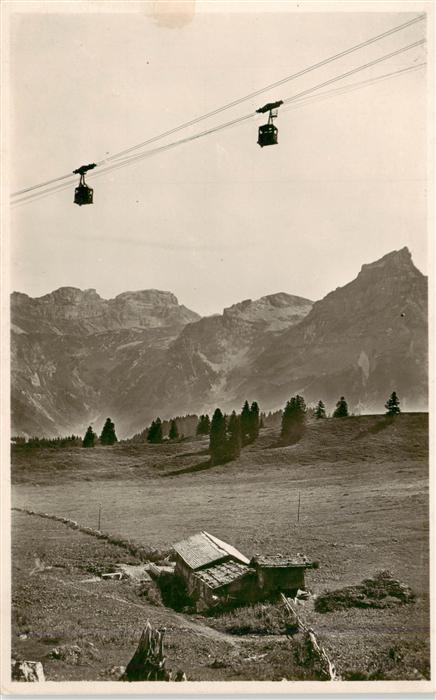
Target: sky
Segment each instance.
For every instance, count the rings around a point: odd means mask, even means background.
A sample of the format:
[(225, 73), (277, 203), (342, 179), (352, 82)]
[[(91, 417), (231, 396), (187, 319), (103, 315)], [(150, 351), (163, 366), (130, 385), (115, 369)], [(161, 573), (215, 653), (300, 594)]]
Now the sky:
[[(79, 207), (73, 204), (74, 179), (68, 188), (11, 208), (11, 288), (38, 297), (62, 286), (96, 289), (104, 299), (125, 291), (153, 288), (174, 292), (181, 303), (205, 316), (245, 299), (283, 291), (315, 300), (356, 277), (362, 265), (408, 245), (417, 268), (427, 274), (426, 140), (427, 88), (425, 67), (350, 91), (279, 108), (279, 144), (261, 149), (257, 144), (257, 127), (266, 120), (254, 110), (272, 100), (284, 99), (425, 37), (425, 22), (421, 22), (144, 148), (142, 152), (250, 113), (254, 116), (239, 124), (99, 176), (97, 167), (87, 180), (94, 188), (94, 205)], [(376, 11), (306, 12), (291, 3), (284, 12), (266, 11), (267, 5), (246, 6), (244, 11), (210, 11), (207, 5), (179, 4), (189, 12), (167, 16), (151, 11), (156, 4), (116, 4), (101, 3), (98, 13), (80, 3), (46, 4), (42, 13), (37, 2), (11, 17), (11, 188), (12, 192), (69, 173), (82, 164), (98, 161), (294, 73), (417, 16), (419, 12)], [(347, 86), (426, 61), (425, 47), (419, 46), (334, 84), (330, 89)]]

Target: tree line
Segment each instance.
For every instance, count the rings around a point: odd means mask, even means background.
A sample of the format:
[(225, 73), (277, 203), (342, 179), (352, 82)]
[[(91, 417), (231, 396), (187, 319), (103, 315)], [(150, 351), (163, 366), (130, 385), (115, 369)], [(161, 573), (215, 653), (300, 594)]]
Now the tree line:
[[(306, 421), (309, 412), (303, 397), (297, 394), (288, 401), (282, 413), (281, 430), (281, 440), (283, 444), (293, 444), (299, 441), (304, 433)], [(394, 416), (400, 414), (400, 403), (397, 395), (394, 390), (385, 404), (386, 416)], [(344, 396), (341, 396), (332, 415), (335, 418), (344, 418), (350, 416), (347, 402)], [(316, 406), (312, 411), (312, 415), (317, 419), (325, 419), (327, 416), (325, 406), (322, 400), (319, 400)]]
[(240, 454), (242, 447), (254, 442), (258, 436), (261, 424), (259, 407), (256, 401), (252, 402), (251, 407), (246, 399), (240, 414), (233, 411), (230, 416), (223, 414), (220, 408), (216, 409), (213, 415), (210, 427), (209, 451), (212, 464), (219, 464), (227, 462), (237, 458)]
[(98, 440), (102, 446), (110, 446), (114, 444), (118, 441), (115, 430), (115, 426), (112, 420), (108, 417), (106, 420), (99, 438), (98, 438), (96, 433), (93, 431), (92, 426), (89, 426), (84, 436), (82, 446), (85, 448), (89, 448), (94, 447)]
[[(184, 439), (184, 437), (195, 435), (198, 427), (199, 417), (195, 414), (187, 414), (180, 416), (176, 416), (172, 418), (163, 420), (159, 417), (154, 420), (151, 424), (147, 426), (141, 431), (133, 435), (128, 441), (134, 443), (142, 443), (147, 441), (149, 432), (154, 423), (160, 424), (160, 428), (156, 432), (156, 441), (153, 437), (153, 441), (160, 442), (160, 432), (162, 441), (169, 436), (172, 422), (175, 422), (178, 434), (178, 439)], [(174, 426), (171, 434), (174, 435)]]
[[(171, 441), (182, 439), (186, 436), (183, 430), (183, 425), (186, 425), (186, 421), (187, 417), (172, 418), (168, 421), (162, 421), (158, 416), (145, 431), (144, 436), (147, 441), (153, 444), (161, 443), (166, 437)], [(192, 432), (190, 434), (195, 430), (195, 434), (199, 436), (210, 434), (210, 419), (208, 415), (201, 415), (198, 419), (195, 415), (196, 423), (195, 428), (192, 424), (192, 420), (189, 421)], [(191, 420), (193, 416), (188, 416)]]
[[(189, 424), (191, 430), (195, 426), (195, 435), (200, 436), (209, 436), (209, 450), (212, 464), (224, 463), (239, 457), (242, 447), (255, 441), (259, 434), (259, 430), (264, 427), (277, 427), (280, 421), (280, 435), (282, 444), (292, 444), (299, 441), (303, 435), (307, 417), (312, 416), (317, 419), (327, 419), (325, 405), (321, 399), (314, 408), (308, 408), (303, 397), (297, 394), (288, 401), (283, 410), (261, 414), (257, 401), (253, 401), (251, 407), (246, 399), (239, 415), (234, 410), (229, 416), (223, 413), (220, 408), (216, 408), (211, 421), (207, 414), (203, 414), (198, 417), (194, 414), (163, 421), (158, 417), (143, 431), (132, 438), (133, 442), (143, 442), (145, 438), (150, 443), (158, 444), (164, 440), (164, 429), (170, 440), (175, 441), (184, 438), (178, 427), (180, 423)], [(10, 439), (16, 447), (39, 447), (60, 448), (80, 446), (87, 448), (94, 447), (98, 442), (104, 446), (114, 445), (118, 440), (116, 435), (114, 422), (108, 416), (99, 438), (90, 425), (83, 438), (75, 435), (53, 438), (26, 437), (15, 436)], [(387, 416), (397, 416), (400, 412), (400, 401), (394, 390), (385, 404)], [(346, 397), (341, 396), (333, 413), (333, 418), (341, 418), (350, 416)]]
[(55, 449), (59, 449), (67, 447), (76, 447), (82, 445), (82, 437), (74, 435), (52, 438), (47, 438), (34, 436), (27, 439), (21, 436), (14, 436), (10, 439), (13, 445), (19, 447), (34, 448), (39, 447)]
[(83, 438), (73, 434), (73, 435), (64, 437), (48, 438), (33, 437), (26, 440), (25, 437), (14, 436), (11, 440), (14, 445), (19, 447), (36, 448), (57, 448), (76, 447), (81, 446), (86, 448), (93, 447), (99, 442), (102, 445), (114, 445), (117, 441), (117, 437), (115, 431), (115, 425), (111, 419), (107, 418), (99, 438), (90, 425)]

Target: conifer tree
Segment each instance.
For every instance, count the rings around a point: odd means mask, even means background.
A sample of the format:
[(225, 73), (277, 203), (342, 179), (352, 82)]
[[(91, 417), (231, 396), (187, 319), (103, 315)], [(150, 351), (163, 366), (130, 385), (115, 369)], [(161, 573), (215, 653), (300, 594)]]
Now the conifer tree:
[(249, 433), (250, 441), (256, 440), (259, 434), (260, 422), (259, 411), (259, 407), (256, 401), (251, 403), (250, 412)]
[(153, 420), (150, 425), (147, 429), (147, 435), (146, 437), (147, 441), (152, 443), (154, 439), (154, 437), (156, 430), (155, 421)]
[(348, 417), (349, 415), (348, 410), (348, 406), (344, 396), (341, 396), (339, 401), (337, 402), (335, 412), (334, 410), (333, 417), (339, 418), (344, 417)]
[(158, 416), (157, 419), (152, 422), (148, 430), (147, 435), (147, 441), (154, 444), (161, 443), (163, 438), (162, 429), (162, 424), (161, 420)]
[(317, 405), (315, 409), (315, 414), (314, 414), (317, 419), (321, 419), (326, 418), (326, 415), (325, 406), (321, 399)]
[(227, 446), (226, 425), (226, 421), (224, 416), (219, 408), (217, 408), (214, 413), (212, 418), (210, 432), (210, 437), (209, 450), (211, 457), (211, 464), (219, 464), (225, 462), (227, 458)]
[(293, 444), (299, 441), (304, 434), (306, 417), (306, 406), (303, 396), (297, 395), (287, 402), (282, 415), (281, 434), (281, 439), (284, 444)]
[(169, 435), (170, 440), (174, 440), (179, 438), (179, 433), (177, 423), (175, 419), (172, 419), (170, 424)]
[(97, 437), (93, 430), (91, 426), (89, 426), (83, 439), (82, 446), (85, 448), (90, 448), (95, 446), (95, 442)]
[(247, 444), (250, 440), (250, 430), (251, 414), (249, 404), (247, 400), (246, 400), (243, 406), (240, 417), (241, 435), (243, 445)]
[(234, 410), (229, 418), (227, 432), (228, 432), (227, 445), (227, 457), (230, 461), (240, 456), (242, 444), (241, 433), (241, 423), (240, 418)]
[(202, 415), (204, 414), (200, 415), (199, 420), (197, 425), (196, 434), (199, 435), (209, 435), (210, 431), (210, 419), (208, 415)]
[(386, 410), (386, 415), (390, 416), (394, 416), (400, 414), (400, 402), (397, 395), (394, 390), (391, 395), (387, 401), (385, 405)]
[(110, 418), (107, 418), (100, 436), (100, 441), (102, 445), (113, 445), (117, 440), (117, 436), (116, 436), (114, 423), (112, 422)]

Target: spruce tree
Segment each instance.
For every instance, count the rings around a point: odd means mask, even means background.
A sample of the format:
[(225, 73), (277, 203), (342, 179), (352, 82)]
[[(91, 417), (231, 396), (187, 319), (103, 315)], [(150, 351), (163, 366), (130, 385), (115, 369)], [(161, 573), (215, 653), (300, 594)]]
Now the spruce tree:
[(242, 444), (241, 433), (241, 423), (240, 418), (234, 410), (229, 418), (227, 432), (228, 432), (227, 445), (227, 460), (233, 460), (240, 456)]
[(293, 444), (299, 441), (304, 434), (306, 417), (306, 406), (303, 396), (297, 395), (287, 402), (282, 415), (281, 434), (281, 439), (284, 444)]
[(161, 417), (157, 417), (155, 423), (156, 432), (155, 433), (155, 442), (157, 443), (161, 443), (163, 439), (162, 422), (160, 418)]
[(227, 446), (226, 425), (226, 421), (224, 416), (219, 408), (217, 408), (214, 413), (212, 418), (210, 432), (209, 452), (210, 452), (212, 464), (220, 464), (227, 460)]
[(391, 395), (387, 401), (385, 405), (386, 410), (386, 415), (390, 416), (394, 416), (400, 414), (400, 402), (397, 395), (394, 390)]
[(252, 442), (256, 440), (259, 434), (260, 424), (260, 416), (259, 407), (256, 401), (251, 403), (250, 411), (249, 434), (250, 440)]
[(314, 414), (317, 419), (321, 419), (326, 418), (326, 415), (325, 406), (321, 399), (317, 405), (315, 409), (315, 414)]
[(197, 426), (196, 433), (198, 435), (209, 435), (210, 431), (210, 419), (208, 415), (204, 415), (202, 414), (199, 418)]
[(93, 430), (91, 426), (89, 426), (83, 439), (82, 446), (85, 448), (90, 448), (95, 446), (95, 441), (97, 437)]
[(154, 437), (156, 430), (155, 421), (153, 420), (149, 427), (147, 429), (147, 441), (151, 443), (154, 441)]
[(107, 418), (100, 436), (100, 441), (102, 445), (113, 445), (117, 440), (117, 436), (116, 436), (114, 423), (112, 422), (110, 418)]
[(248, 401), (246, 400), (243, 406), (240, 417), (241, 433), (242, 443), (243, 445), (247, 444), (250, 440), (251, 413)]
[(162, 423), (160, 418), (158, 417), (156, 420), (152, 421), (147, 433), (147, 441), (151, 443), (156, 444), (161, 443), (163, 435), (162, 432)]
[(333, 417), (337, 418), (346, 417), (350, 416), (349, 415), (348, 410), (348, 406), (344, 396), (341, 396), (339, 401), (337, 402), (335, 412), (334, 410)]
[(176, 420), (172, 419), (170, 424), (169, 435), (170, 440), (174, 440), (179, 438), (179, 433)]

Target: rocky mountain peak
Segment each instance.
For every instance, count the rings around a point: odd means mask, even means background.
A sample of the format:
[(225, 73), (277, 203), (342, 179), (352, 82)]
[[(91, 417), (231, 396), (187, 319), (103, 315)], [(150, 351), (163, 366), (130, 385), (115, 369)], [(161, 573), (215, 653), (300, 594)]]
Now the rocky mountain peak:
[(145, 305), (168, 306), (178, 306), (179, 304), (177, 297), (173, 293), (166, 291), (162, 291), (154, 289), (145, 289), (147, 290), (129, 291), (121, 293), (115, 297), (114, 302), (130, 303), (129, 302), (145, 304)]
[[(409, 248), (405, 247), (397, 251), (394, 251), (369, 264), (364, 264), (356, 278), (342, 287), (339, 287), (314, 304), (311, 313), (306, 320), (308, 324), (314, 319), (326, 318), (331, 314), (338, 316), (350, 316), (350, 320), (361, 316), (361, 312), (365, 311), (369, 323), (371, 315), (383, 315), (385, 308), (404, 307), (405, 303), (409, 303), (416, 296), (421, 299), (426, 295), (427, 278), (414, 265)], [(379, 301), (384, 298), (384, 305)]]
[[(256, 375), (262, 378), (257, 392), (260, 400), (266, 402), (281, 396), (282, 402), (286, 397), (284, 391), (301, 393), (308, 401), (315, 401), (322, 397), (324, 401), (334, 402), (337, 395), (345, 394), (351, 405), (377, 412), (383, 409), (385, 396), (394, 389), (399, 392), (407, 410), (420, 410), (426, 405), (427, 301), (427, 279), (413, 264), (409, 250), (405, 248), (388, 254), (373, 263), (364, 265), (355, 279), (331, 292), (314, 304), (309, 314), (298, 324), (283, 333), (280, 339), (276, 339), (257, 361)], [(281, 370), (280, 383), (276, 379), (278, 366)]]
[(60, 288), (40, 297), (35, 298), (35, 300), (46, 303), (73, 304), (77, 304), (86, 303), (92, 301), (101, 301), (101, 297), (97, 293), (95, 289), (82, 290), (74, 287), (65, 286)]
[(87, 425), (111, 415), (121, 435), (140, 429), (158, 415), (168, 417), (186, 413), (212, 411), (217, 405), (227, 412), (242, 405), (244, 399), (257, 400), (264, 411), (279, 408), (295, 393), (302, 394), (309, 403), (322, 399), (330, 411), (339, 396), (345, 395), (351, 410), (382, 411), (389, 392), (397, 390), (403, 410), (424, 410), (427, 405), (427, 279), (413, 264), (409, 249), (403, 248), (362, 267), (356, 278), (313, 304), (310, 300), (281, 292), (243, 301), (226, 308), (222, 314), (204, 318), (180, 304), (171, 292), (149, 289), (125, 292), (110, 300), (102, 299), (95, 290), (64, 287), (37, 299), (18, 293), (12, 294), (12, 380), (13, 432), (30, 434), (83, 433)]
[(388, 276), (410, 274), (418, 275), (422, 276), (422, 273), (417, 269), (413, 263), (411, 253), (407, 247), (403, 247), (402, 249), (388, 253), (378, 260), (371, 263), (362, 265), (361, 270), (357, 279), (361, 276), (373, 275), (380, 276)]
[(34, 298), (18, 293), (11, 294), (11, 311), (14, 325), (25, 332), (34, 331), (59, 334), (92, 334), (110, 330), (134, 328), (164, 328), (181, 330), (186, 324), (198, 320), (201, 316), (179, 304), (176, 296), (170, 292), (153, 289), (122, 293), (113, 299), (104, 299), (93, 289), (82, 290), (74, 287), (62, 287), (43, 296)]
[(255, 300), (248, 299), (224, 309), (223, 314), (223, 318), (227, 320), (238, 320), (252, 324), (260, 324), (265, 325), (273, 329), (279, 329), (287, 327), (296, 321), (302, 319), (311, 309), (313, 302), (307, 299), (281, 292), (275, 294), (267, 295)]

